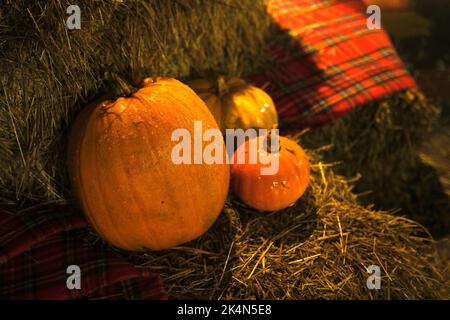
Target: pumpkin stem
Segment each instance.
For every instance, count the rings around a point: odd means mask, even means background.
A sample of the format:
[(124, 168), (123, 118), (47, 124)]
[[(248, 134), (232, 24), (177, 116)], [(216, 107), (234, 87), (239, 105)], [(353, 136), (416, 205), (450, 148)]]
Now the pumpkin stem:
[(115, 73), (111, 73), (111, 77), (113, 81), (113, 84), (115, 88), (116, 94), (119, 95), (129, 96), (133, 94), (136, 90), (136, 88), (130, 85), (117, 74)]
[(219, 76), (217, 79), (217, 86), (218, 96), (220, 97), (227, 93), (228, 91), (228, 86), (226, 84), (225, 78), (223, 76)]
[[(266, 139), (267, 148), (266, 149), (267, 153), (271, 153), (272, 151), (272, 143), (271, 139), (272, 135), (271, 136), (271, 132), (269, 129)], [(279, 140), (278, 143), (278, 153), (281, 149), (281, 146)]]

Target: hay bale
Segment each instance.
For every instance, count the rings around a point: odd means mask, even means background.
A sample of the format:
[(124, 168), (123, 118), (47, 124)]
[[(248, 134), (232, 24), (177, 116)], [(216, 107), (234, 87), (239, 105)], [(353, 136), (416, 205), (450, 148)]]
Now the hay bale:
[(146, 76), (168, 76), (183, 78), (190, 74), (205, 75), (209, 73), (239, 75), (248, 73), (263, 63), (264, 44), (270, 21), (262, 0), (223, 0), (219, 1), (197, 0), (170, 1), (144, 0), (76, 1), (81, 10), (81, 30), (66, 30), (67, 8), (72, 2), (55, 0), (44, 1), (6, 0), (0, 9), (1, 28), (0, 33), (0, 95), (0, 204), (18, 203), (26, 200), (43, 201), (63, 200), (69, 196), (65, 163), (65, 149), (67, 138), (67, 129), (75, 113), (89, 100), (109, 90), (109, 85), (113, 72), (134, 85)]
[[(269, 214), (258, 213), (244, 207), (232, 199), (228, 202), (223, 214), (210, 231), (199, 239), (176, 249), (135, 255), (131, 257), (136, 264), (162, 274), (169, 296), (178, 299), (395, 299), (449, 298), (449, 281), (443, 276), (445, 272), (433, 246), (433, 241), (424, 228), (415, 222), (405, 218), (392, 216), (389, 212), (375, 210), (358, 204), (356, 195), (352, 191), (352, 184), (333, 172), (331, 165), (322, 162), (317, 154), (313, 154), (311, 185), (307, 192), (294, 206), (282, 211)], [(381, 290), (368, 290), (366, 283), (368, 275), (366, 268), (373, 264), (381, 267)]]
[(374, 102), (370, 105), (354, 109), (343, 118), (307, 136), (305, 140), (306, 145), (312, 147), (322, 144), (331, 144), (334, 146), (323, 154), (327, 162), (341, 162), (336, 167), (336, 172), (350, 179), (357, 177), (359, 178), (355, 185), (355, 191), (361, 194), (360, 200), (365, 204), (375, 204), (376, 208), (383, 210), (400, 209), (400, 213), (420, 222), (429, 228), (435, 236), (439, 237), (447, 235), (450, 229), (449, 210), (449, 199), (439, 179), (439, 173), (421, 160), (419, 151), (427, 141), (439, 117), (440, 109), (428, 100), (419, 90), (408, 90)]

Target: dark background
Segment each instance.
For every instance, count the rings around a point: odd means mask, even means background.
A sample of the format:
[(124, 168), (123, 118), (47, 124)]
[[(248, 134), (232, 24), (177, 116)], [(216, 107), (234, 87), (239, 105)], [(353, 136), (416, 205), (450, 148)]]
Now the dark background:
[[(440, 143), (433, 145), (434, 148), (440, 148), (435, 153), (446, 154), (446, 168), (449, 164), (450, 124), (450, 0), (412, 0), (399, 2), (404, 2), (396, 8), (382, 8), (381, 22), (389, 34), (398, 52), (428, 98), (442, 108), (442, 114), (436, 129), (437, 132), (444, 132), (447, 138)], [(450, 259), (450, 230), (447, 230), (447, 234), (437, 242), (438, 249), (444, 259)], [(396, 1), (391, 0), (392, 4)]]
[(450, 119), (450, 113), (449, 107), (450, 101), (450, 0), (411, 0), (402, 7), (382, 9), (382, 23), (390, 35), (399, 53), (425, 93), (443, 108), (443, 118)]

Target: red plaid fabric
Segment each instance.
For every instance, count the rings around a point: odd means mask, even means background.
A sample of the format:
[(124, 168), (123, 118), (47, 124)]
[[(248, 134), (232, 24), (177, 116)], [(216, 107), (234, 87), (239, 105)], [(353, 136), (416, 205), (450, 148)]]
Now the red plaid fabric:
[(360, 1), (342, 0), (270, 0), (269, 5), (269, 12), (282, 31), (296, 40), (297, 46), (296, 50), (287, 50), (286, 46), (273, 45), (271, 51), (277, 62), (277, 64), (250, 78), (258, 86), (266, 86), (267, 91), (275, 101), (280, 118), (280, 129), (299, 130), (308, 127), (317, 127), (345, 115), (351, 109), (399, 91), (416, 87), (416, 83), (405, 68), (384, 30), (371, 30), (367, 28), (366, 6)]
[[(0, 210), (0, 299), (166, 299), (160, 276), (143, 269), (138, 269), (119, 257), (109, 249), (104, 248), (101, 244), (94, 245), (84, 240), (89, 236), (90, 229), (82, 214), (68, 207), (55, 208), (37, 207), (14, 213), (4, 210)], [(79, 266), (81, 273), (80, 281), (81, 289), (68, 289), (66, 282), (70, 274), (66, 273), (69, 265), (75, 265)]]

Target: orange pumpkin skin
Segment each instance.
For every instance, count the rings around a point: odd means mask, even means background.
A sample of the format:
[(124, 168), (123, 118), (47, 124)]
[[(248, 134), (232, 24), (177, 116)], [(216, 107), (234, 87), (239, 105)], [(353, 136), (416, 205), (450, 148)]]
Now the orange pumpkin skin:
[(171, 158), (172, 147), (178, 142), (171, 142), (171, 134), (175, 129), (185, 128), (192, 133), (195, 120), (202, 121), (203, 132), (210, 128), (218, 129), (216, 122), (203, 101), (188, 87), (175, 79), (165, 78), (146, 79), (143, 87), (128, 98), (121, 97), (115, 101), (105, 101), (99, 104), (94, 104), (84, 109), (74, 123), (69, 143), (69, 171), (74, 194), (85, 214), (99, 234), (113, 245), (126, 250), (155, 249), (166, 249), (197, 238), (209, 229), (221, 212), (228, 192), (230, 171), (229, 164), (174, 164)]
[[(273, 175), (261, 175), (261, 168), (269, 165), (261, 164), (259, 160), (254, 164), (249, 163), (248, 158), (250, 139), (235, 151), (231, 174), (233, 192), (241, 201), (250, 207), (262, 211), (274, 211), (283, 209), (295, 203), (304, 193), (309, 183), (310, 175), (310, 165), (309, 160), (304, 150), (295, 142), (285, 137), (279, 137), (279, 165), (278, 172)], [(245, 152), (246, 159), (245, 164), (237, 164), (237, 154), (240, 152)], [(274, 153), (267, 156), (272, 157), (276, 156)]]

